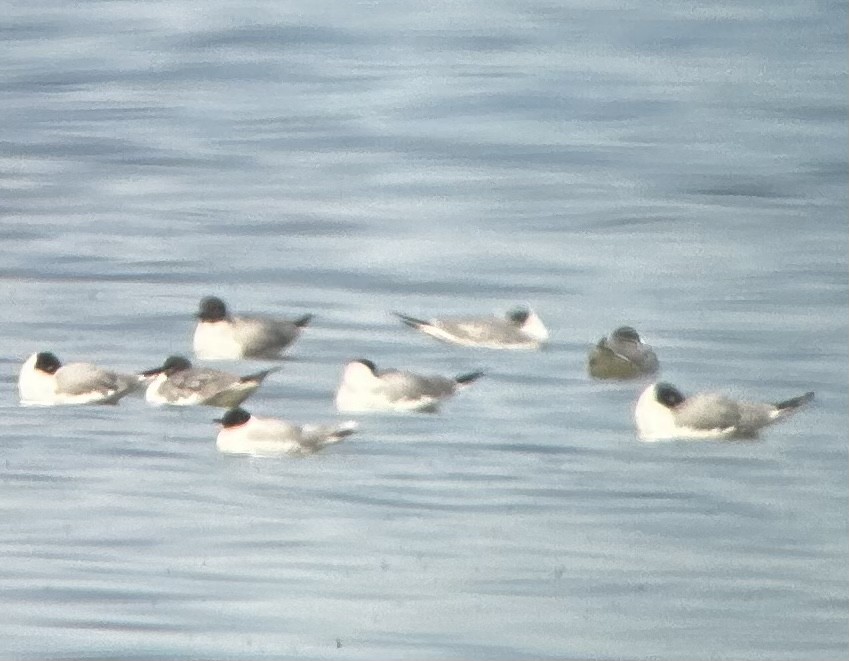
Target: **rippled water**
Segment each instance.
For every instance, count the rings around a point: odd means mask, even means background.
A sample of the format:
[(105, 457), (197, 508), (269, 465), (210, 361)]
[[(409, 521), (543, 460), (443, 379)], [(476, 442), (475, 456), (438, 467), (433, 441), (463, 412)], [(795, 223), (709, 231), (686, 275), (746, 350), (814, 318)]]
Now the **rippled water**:
[[(0, 656), (7, 658), (628, 658), (843, 659), (849, 650), (847, 564), (847, 13), (845, 3), (542, 3), (262, 3), (230, 8), (181, 2), (5, 3), (0, 78), (0, 301), (0, 406), (5, 419), (0, 466)], [(169, 353), (188, 352), (196, 301), (212, 292), (241, 310), (316, 317), (283, 366), (247, 404), (254, 413), (308, 421), (336, 418), (331, 397), (344, 360), (364, 355), (380, 364), (452, 375), (481, 367), (488, 375), (434, 415), (367, 415), (351, 440), (307, 459), (255, 460), (218, 455), (212, 409), (162, 410), (131, 397), (118, 407), (20, 408), (14, 388), (19, 364), (36, 349), (125, 370), (153, 367)], [(584, 374), (589, 344), (621, 323), (633, 324), (658, 351), (665, 378), (688, 392), (711, 388), (770, 401), (815, 389), (815, 405), (751, 443), (640, 443), (633, 434), (632, 405), (643, 383), (595, 383)], [(517, 302), (532, 304), (552, 330), (553, 344), (544, 352), (504, 353), (444, 346), (403, 327), (390, 314), (501, 312)]]

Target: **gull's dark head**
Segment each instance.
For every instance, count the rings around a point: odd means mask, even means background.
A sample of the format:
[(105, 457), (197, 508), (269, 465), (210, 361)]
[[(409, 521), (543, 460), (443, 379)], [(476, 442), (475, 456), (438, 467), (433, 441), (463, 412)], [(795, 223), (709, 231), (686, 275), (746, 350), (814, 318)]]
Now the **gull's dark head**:
[(675, 407), (682, 403), (685, 399), (685, 396), (674, 386), (669, 383), (662, 382), (655, 384), (655, 396), (658, 402), (670, 409)]
[(377, 376), (377, 367), (375, 363), (369, 359), (359, 358), (350, 362), (353, 363), (357, 363), (362, 365), (366, 367), (373, 375)]
[(140, 372), (141, 376), (150, 377), (163, 373), (170, 376), (171, 374), (191, 368), (192, 366), (191, 362), (183, 356), (175, 355), (170, 355), (161, 366), (153, 368)]
[(522, 326), (528, 319), (530, 315), (530, 310), (523, 307), (515, 307), (507, 313), (507, 319), (511, 322), (518, 326)]
[(169, 375), (192, 368), (192, 364), (188, 359), (179, 355), (170, 355), (164, 362), (160, 369), (160, 371)]
[(251, 417), (251, 413), (240, 407), (227, 410), (223, 416), (214, 420), (224, 428), (230, 428), (245, 424)]
[(196, 317), (202, 321), (211, 322), (215, 322), (224, 320), (228, 318), (227, 308), (222, 299), (214, 296), (208, 296), (201, 299)]
[(41, 352), (36, 355), (35, 369), (42, 371), (49, 374), (54, 374), (62, 365), (56, 355), (50, 352)]

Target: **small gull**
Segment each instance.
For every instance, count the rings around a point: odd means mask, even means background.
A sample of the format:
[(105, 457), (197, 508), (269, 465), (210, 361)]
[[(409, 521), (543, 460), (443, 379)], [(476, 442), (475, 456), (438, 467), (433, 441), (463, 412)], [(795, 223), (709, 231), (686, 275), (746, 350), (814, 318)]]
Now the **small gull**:
[(477, 371), (451, 378), (435, 375), (420, 375), (405, 371), (391, 369), (379, 371), (372, 361), (365, 359), (357, 359), (345, 365), (335, 399), (337, 409), (343, 411), (420, 411), (435, 412), (441, 402), (472, 383), (482, 376), (483, 372)]
[(167, 358), (161, 366), (141, 372), (141, 376), (148, 378), (153, 377), (146, 389), (145, 398), (150, 404), (164, 404), (180, 406), (205, 405), (226, 408), (236, 407), (259, 388), (265, 378), (280, 368), (274, 368), (243, 376), (233, 374), (209, 368), (193, 367), (190, 361), (183, 356), (173, 355)]
[(349, 421), (334, 425), (321, 425), (309, 424), (301, 426), (280, 419), (255, 417), (242, 408), (233, 408), (216, 420), (221, 426), (216, 442), (216, 447), (220, 452), (230, 454), (242, 454), (254, 456), (304, 455), (311, 454), (328, 445), (339, 442), (354, 432), (357, 427), (357, 422)]
[(802, 407), (813, 399), (815, 393), (811, 392), (777, 403), (758, 403), (734, 400), (718, 393), (700, 393), (686, 398), (675, 386), (660, 382), (651, 385), (643, 391), (636, 404), (635, 419), (638, 433), (643, 440), (655, 440), (679, 438), (755, 438), (760, 429), (785, 418)]
[(404, 324), (444, 342), (465, 346), (495, 349), (538, 349), (549, 340), (549, 334), (541, 319), (534, 311), (527, 308), (515, 308), (502, 317), (496, 316), (421, 320), (401, 313), (394, 313)]
[(659, 368), (657, 356), (650, 346), (642, 342), (640, 336), (634, 328), (627, 326), (616, 328), (608, 337), (601, 338), (598, 342), (590, 351), (588, 359), (588, 371), (591, 376), (601, 379), (627, 379), (656, 373)]
[(126, 395), (141, 387), (142, 383), (137, 375), (122, 374), (100, 368), (90, 363), (76, 362), (63, 365), (53, 352), (39, 352), (31, 355), (23, 364), (19, 374), (18, 387), (21, 403), (27, 405), (102, 404), (115, 404)]
[(307, 314), (293, 320), (277, 319), (265, 316), (252, 316), (230, 315), (224, 302), (219, 297), (207, 296), (200, 301), (197, 315), (198, 320), (193, 337), (193, 347), (195, 355), (202, 359), (278, 358), (282, 352), (298, 338), (303, 328), (308, 325), (313, 315)]

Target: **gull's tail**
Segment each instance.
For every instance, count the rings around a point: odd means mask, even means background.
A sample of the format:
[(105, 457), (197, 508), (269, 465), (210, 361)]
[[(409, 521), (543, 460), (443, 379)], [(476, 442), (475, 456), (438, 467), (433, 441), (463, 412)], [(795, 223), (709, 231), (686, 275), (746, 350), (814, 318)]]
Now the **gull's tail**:
[(355, 421), (347, 421), (342, 423), (341, 423), (335, 428), (330, 437), (332, 439), (328, 442), (337, 442), (354, 433), (358, 427), (358, 423)]
[(808, 403), (814, 399), (814, 392), (810, 391), (802, 395), (774, 404), (774, 406), (780, 413), (788, 413), (801, 407)]
[(280, 367), (275, 367), (240, 377), (240, 382), (245, 383), (261, 383), (268, 375), (281, 369)]
[(296, 327), (301, 328), (305, 327), (309, 324), (312, 319), (314, 315), (310, 313), (308, 313), (296, 319), (292, 322)]
[(403, 323), (411, 327), (416, 329), (429, 325), (429, 322), (396, 312), (392, 313), (399, 318)]
[(476, 371), (474, 372), (458, 375), (454, 379), (458, 386), (464, 387), (469, 385), (484, 375), (484, 371)]
[(811, 401), (814, 397), (814, 392), (806, 392), (808, 393), (773, 404), (769, 414), (770, 421), (775, 421), (783, 418), (795, 412)]
[(309, 448), (308, 452), (314, 451), (326, 446), (340, 442), (355, 432), (358, 427), (358, 422), (350, 420), (339, 424), (335, 426), (321, 425), (305, 425), (303, 429), (305, 436), (305, 444)]

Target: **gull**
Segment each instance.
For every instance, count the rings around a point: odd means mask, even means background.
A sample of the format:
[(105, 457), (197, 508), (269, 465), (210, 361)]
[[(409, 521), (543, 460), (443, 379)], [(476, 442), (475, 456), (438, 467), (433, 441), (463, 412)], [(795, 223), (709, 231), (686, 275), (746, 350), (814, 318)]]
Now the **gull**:
[(629, 326), (622, 326), (613, 331), (608, 337), (601, 338), (598, 342), (590, 351), (588, 359), (588, 370), (590, 375), (596, 378), (605, 379), (617, 378), (622, 379), (632, 378), (656, 373), (659, 368), (658, 358), (652, 348), (644, 343), (635, 329)]
[(357, 427), (357, 422), (349, 421), (334, 425), (319, 425), (311, 424), (300, 426), (284, 420), (258, 417), (252, 415), (243, 408), (233, 408), (216, 420), (221, 426), (216, 442), (217, 449), (222, 453), (258, 456), (294, 455), (308, 455), (328, 445), (339, 442), (353, 433)]
[(401, 313), (394, 313), (404, 324), (444, 342), (465, 346), (495, 349), (537, 349), (547, 342), (550, 335), (538, 315), (530, 309), (518, 307), (510, 311), (503, 317), (494, 316), (421, 320)]
[(198, 321), (193, 336), (193, 347), (196, 357), (203, 359), (278, 358), (282, 352), (298, 338), (303, 328), (308, 325), (313, 315), (307, 314), (293, 320), (277, 319), (265, 316), (230, 315), (223, 300), (214, 296), (206, 296), (200, 302), (197, 317)]
[(700, 393), (686, 398), (675, 386), (668, 383), (658, 382), (647, 387), (640, 396), (635, 408), (635, 420), (638, 433), (643, 440), (657, 440), (675, 438), (755, 438), (760, 429), (785, 418), (815, 398), (811, 392), (776, 403), (757, 403), (734, 400), (719, 393)]
[(440, 403), (475, 381), (484, 374), (479, 371), (463, 374), (453, 378), (435, 375), (422, 375), (392, 369), (380, 371), (370, 359), (356, 359), (345, 365), (335, 399), (337, 409), (343, 411), (422, 411), (433, 412), (437, 410)]
[(280, 368), (274, 368), (243, 376), (233, 374), (209, 368), (193, 367), (191, 362), (183, 356), (173, 355), (167, 358), (161, 366), (141, 372), (141, 376), (147, 378), (153, 377), (146, 389), (145, 398), (150, 404), (164, 404), (180, 406), (205, 405), (226, 408), (236, 407), (259, 388), (265, 378)]
[(90, 363), (76, 362), (63, 365), (54, 353), (48, 352), (38, 352), (31, 355), (24, 363), (19, 373), (18, 388), (21, 403), (27, 405), (102, 404), (115, 404), (126, 395), (141, 387), (141, 380), (136, 375), (122, 374), (100, 368)]

